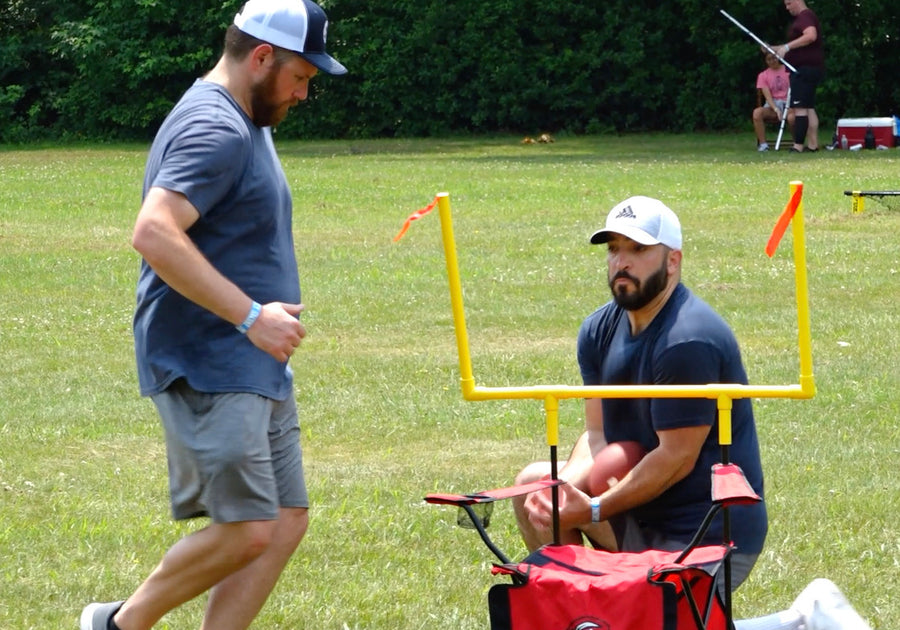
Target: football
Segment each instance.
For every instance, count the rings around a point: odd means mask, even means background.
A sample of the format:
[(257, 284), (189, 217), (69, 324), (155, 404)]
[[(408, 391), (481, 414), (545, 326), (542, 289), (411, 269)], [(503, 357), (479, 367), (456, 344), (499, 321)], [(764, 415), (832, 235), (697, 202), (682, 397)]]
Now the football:
[(598, 496), (609, 488), (613, 480), (617, 481), (622, 479), (643, 457), (647, 453), (638, 441), (623, 441), (610, 443), (595, 455), (589, 482), (590, 496)]

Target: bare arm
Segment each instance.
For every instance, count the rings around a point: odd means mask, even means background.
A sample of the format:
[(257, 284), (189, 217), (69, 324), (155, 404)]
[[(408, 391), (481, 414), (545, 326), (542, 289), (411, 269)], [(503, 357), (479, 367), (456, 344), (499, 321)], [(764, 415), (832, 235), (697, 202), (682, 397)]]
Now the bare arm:
[(689, 474), (696, 464), (700, 452), (710, 430), (710, 426), (696, 426), (658, 431), (659, 445), (651, 451), (617, 484), (613, 486), (602, 495), (603, 513), (605, 517), (624, 512), (652, 500)]
[[(242, 323), (251, 309), (252, 300), (241, 289), (213, 267), (187, 235), (187, 231), (199, 218), (199, 213), (183, 194), (160, 188), (150, 188), (138, 215), (132, 238), (132, 245), (166, 284), (186, 298), (235, 325)], [(304, 307), (299, 304), (272, 303), (264, 305), (258, 318), (248, 331), (248, 337), (254, 344), (280, 361), (286, 361), (305, 335), (305, 330), (297, 318)]]
[[(695, 465), (701, 449), (710, 430), (710, 426), (696, 426), (657, 432), (660, 444), (645, 456), (624, 478), (601, 495), (601, 511), (603, 520), (648, 502), (688, 475)], [(562, 529), (576, 528), (589, 523), (591, 519), (590, 497), (587, 493), (571, 484), (561, 485), (560, 512), (560, 525)], [(547, 493), (534, 493), (535, 503), (529, 517), (535, 523), (545, 527), (550, 527), (551, 509)]]
[[(603, 431), (602, 404), (601, 399), (585, 399), (585, 430), (576, 442), (567, 460), (559, 471), (559, 478), (569, 482), (562, 487), (572, 487), (587, 491), (594, 457), (606, 444)], [(550, 490), (532, 493), (525, 500), (523, 506), (524, 512), (528, 519), (543, 527), (549, 527), (550, 511)]]
[(792, 41), (787, 42), (791, 49), (807, 46), (815, 42), (818, 38), (818, 34), (817, 29), (813, 26), (807, 26), (802, 32), (801, 36)]
[(818, 39), (818, 30), (813, 26), (809, 26), (804, 29), (799, 37), (776, 48), (775, 51), (779, 56), (784, 57), (788, 51), (810, 45)]
[(767, 103), (774, 113), (776, 113), (780, 121), (782, 113), (780, 109), (776, 104), (771, 92), (771, 90), (767, 87), (760, 88), (761, 89), (765, 102)]
[(579, 438), (574, 446), (569, 458), (560, 472), (560, 477), (579, 488), (586, 489), (594, 457), (606, 444), (603, 429), (602, 400), (595, 398), (585, 399), (585, 431)]

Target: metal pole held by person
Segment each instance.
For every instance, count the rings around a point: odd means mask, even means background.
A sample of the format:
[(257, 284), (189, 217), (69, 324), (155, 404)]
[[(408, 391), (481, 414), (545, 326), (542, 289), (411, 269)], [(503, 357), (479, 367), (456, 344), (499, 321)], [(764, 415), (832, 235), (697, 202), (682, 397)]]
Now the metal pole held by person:
[(796, 68), (787, 62), (784, 58), (777, 54), (775, 50), (744, 26), (737, 20), (725, 11), (720, 9), (720, 13), (722, 14), (752, 38), (766, 50), (775, 56), (786, 68), (792, 72), (797, 72)]
[(781, 140), (783, 135), (785, 124), (790, 106), (791, 100), (791, 89), (789, 86), (788, 89), (784, 107), (781, 113), (781, 119), (779, 131), (775, 146), (775, 151), (779, 151)]

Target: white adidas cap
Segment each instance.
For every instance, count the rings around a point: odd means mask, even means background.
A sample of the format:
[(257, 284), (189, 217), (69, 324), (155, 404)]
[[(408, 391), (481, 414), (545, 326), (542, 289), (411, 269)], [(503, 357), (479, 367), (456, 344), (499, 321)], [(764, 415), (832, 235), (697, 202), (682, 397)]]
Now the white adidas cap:
[(682, 235), (680, 223), (674, 212), (658, 200), (643, 196), (633, 196), (617, 204), (607, 215), (605, 227), (593, 233), (589, 241), (593, 244), (607, 243), (612, 233), (620, 234), (644, 245), (662, 244), (674, 250), (682, 250)]

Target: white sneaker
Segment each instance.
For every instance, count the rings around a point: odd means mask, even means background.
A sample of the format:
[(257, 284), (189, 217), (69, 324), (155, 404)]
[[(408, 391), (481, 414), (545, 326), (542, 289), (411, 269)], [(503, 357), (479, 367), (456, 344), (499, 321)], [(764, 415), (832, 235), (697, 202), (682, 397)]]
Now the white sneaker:
[(768, 143), (763, 143), (759, 144), (757, 150), (759, 152), (764, 152), (769, 151), (769, 147)]
[(797, 611), (803, 618), (806, 630), (872, 630), (868, 623), (854, 610), (846, 598), (832, 581), (824, 578), (814, 579), (801, 593), (792, 604), (791, 609)]
[(125, 601), (117, 601), (119, 602), (101, 603), (92, 603), (84, 608), (80, 617), (80, 630), (106, 630), (110, 618), (116, 614)]

